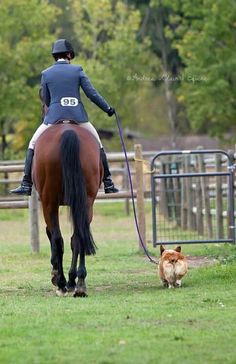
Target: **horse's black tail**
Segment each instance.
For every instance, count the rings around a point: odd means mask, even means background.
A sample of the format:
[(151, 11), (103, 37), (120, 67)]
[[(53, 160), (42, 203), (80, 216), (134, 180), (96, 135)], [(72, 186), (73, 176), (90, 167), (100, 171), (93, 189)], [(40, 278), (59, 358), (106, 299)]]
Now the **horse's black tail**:
[(79, 154), (80, 154), (80, 140), (76, 133), (72, 130), (67, 130), (62, 134), (60, 147), (62, 164), (63, 190), (65, 203), (70, 206), (71, 217), (73, 222), (75, 233), (78, 237), (79, 244), (78, 248), (81, 253), (83, 247), (85, 254), (90, 255), (95, 254), (96, 250), (96, 246), (93, 240), (90, 230), (87, 209), (87, 195), (83, 171), (81, 166)]

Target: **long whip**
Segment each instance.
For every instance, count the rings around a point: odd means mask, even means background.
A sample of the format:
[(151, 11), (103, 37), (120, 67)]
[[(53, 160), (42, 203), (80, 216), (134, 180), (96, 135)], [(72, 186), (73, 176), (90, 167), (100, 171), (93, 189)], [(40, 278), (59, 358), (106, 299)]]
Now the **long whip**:
[(127, 152), (124, 140), (122, 126), (117, 112), (115, 110), (115, 116), (118, 129), (121, 142), (123, 151), (124, 153), (126, 163), (128, 175), (129, 185), (130, 183), (131, 198), (135, 223), (136, 228), (139, 239), (139, 240), (144, 251), (150, 262), (155, 263), (153, 264), (158, 264), (151, 256), (148, 251), (142, 238), (142, 236), (139, 227), (136, 210), (134, 192), (132, 178), (128, 159)]

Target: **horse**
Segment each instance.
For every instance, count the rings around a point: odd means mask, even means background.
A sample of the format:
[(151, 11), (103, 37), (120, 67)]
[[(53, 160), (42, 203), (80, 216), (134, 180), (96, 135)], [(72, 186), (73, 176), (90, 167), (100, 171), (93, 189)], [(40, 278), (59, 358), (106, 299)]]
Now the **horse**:
[[(61, 123), (53, 125), (44, 132), (37, 141), (35, 147), (32, 175), (33, 181), (41, 201), (46, 228), (46, 233), (51, 245), (51, 253), (52, 275), (51, 282), (57, 287), (56, 294), (59, 296), (66, 296), (69, 292), (73, 292), (74, 297), (87, 297), (85, 279), (87, 275), (85, 260), (85, 255), (92, 255), (96, 253), (96, 246), (89, 227), (93, 217), (93, 205), (103, 177), (103, 168), (100, 159), (100, 147), (97, 141), (91, 133), (78, 125)], [(69, 206), (73, 229), (71, 240), (72, 259), (67, 282), (63, 271), (63, 265), (64, 243), (60, 228), (59, 219), (59, 206), (64, 205)], [(79, 257), (79, 266), (77, 270), (78, 255)]]

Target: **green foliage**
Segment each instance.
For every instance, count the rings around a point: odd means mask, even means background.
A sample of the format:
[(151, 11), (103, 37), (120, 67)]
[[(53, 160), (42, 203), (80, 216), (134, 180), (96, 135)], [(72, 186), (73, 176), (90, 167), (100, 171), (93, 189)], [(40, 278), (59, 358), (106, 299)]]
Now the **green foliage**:
[[(175, 139), (177, 134), (185, 133), (189, 131), (189, 126), (186, 118), (181, 115), (182, 111), (176, 101), (176, 90), (179, 86), (178, 76), (183, 66), (178, 51), (174, 45), (171, 37), (167, 34), (166, 29), (170, 24), (170, 19), (174, 16), (174, 11), (171, 6), (175, 6), (168, 0), (152, 0), (147, 8), (143, 9), (143, 23), (139, 33), (141, 40), (144, 34), (148, 34), (151, 40), (151, 49), (161, 64), (161, 69), (157, 75), (155, 85), (163, 94), (166, 106), (160, 108), (164, 114), (165, 111), (167, 121), (171, 135), (172, 144), (175, 144)], [(172, 36), (173, 30), (171, 27), (170, 32)]]
[[(146, 86), (145, 82), (137, 82), (132, 78), (136, 74), (141, 75), (146, 74), (150, 75), (153, 69), (159, 67), (159, 62), (152, 55), (150, 51), (150, 43), (147, 37), (141, 43), (137, 41), (137, 35), (140, 25), (140, 12), (133, 7), (129, 7), (121, 1), (113, 2), (109, 0), (104, 0), (97, 2), (96, 0), (82, 1), (71, 0), (70, 3), (72, 8), (74, 23), (74, 31), (79, 43), (79, 61), (94, 84), (99, 91), (108, 101), (112, 105), (117, 108), (121, 117), (125, 116), (125, 122), (132, 128), (138, 128), (140, 118), (134, 118), (135, 112), (135, 103), (140, 94), (145, 92)], [(89, 105), (89, 112), (91, 116), (91, 120), (96, 120), (95, 126), (111, 126), (111, 121), (95, 107), (92, 109)]]
[[(235, 126), (236, 66), (235, 54), (236, 26), (236, 3), (232, 0), (175, 0), (128, 1), (116, 0), (87, 0), (37, 0), (25, 1), (1, 0), (0, 23), (0, 133), (4, 135), (14, 131), (13, 145), (17, 151), (25, 147), (33, 132), (40, 122), (41, 106), (37, 96), (41, 71), (51, 64), (50, 50), (52, 42), (58, 37), (69, 38), (78, 50), (78, 58), (74, 61), (80, 63), (96, 88), (120, 114), (123, 125), (149, 135), (156, 135), (169, 132), (171, 126), (173, 132), (186, 133), (190, 128), (195, 132), (205, 132), (220, 136), (227, 132), (232, 132)], [(115, 128), (114, 122), (85, 97), (83, 98), (91, 120), (97, 128)], [(170, 79), (167, 93), (162, 77), (165, 71)], [(172, 124), (167, 122), (171, 109), (174, 116)], [(171, 101), (166, 98), (171, 93)]]
[(229, 130), (235, 125), (236, 109), (235, 99), (236, 93), (236, 61), (235, 57), (236, 45), (236, 3), (233, 1), (228, 1), (220, 0), (216, 2), (212, 0), (193, 1), (187, 0), (175, 2), (172, 6), (175, 13), (170, 20), (175, 29), (174, 33), (167, 29), (167, 33), (171, 38), (171, 32), (174, 46), (177, 48), (185, 67), (182, 77), (181, 87), (178, 93), (178, 100), (186, 106), (187, 115), (194, 131), (201, 132), (207, 132), (216, 135), (221, 135)]
[(38, 93), (40, 74), (42, 70), (47, 62), (50, 47), (53, 39), (52, 35), (49, 35), (50, 28), (59, 11), (53, 6), (48, 4), (47, 0), (30, 0), (32, 1), (22, 0), (17, 1), (9, 0), (1, 0), (0, 25), (0, 119), (5, 133), (9, 132), (12, 126), (18, 122), (17, 127), (18, 134), (15, 141), (18, 148), (25, 142), (21, 134), (27, 130), (28, 138), (36, 126), (40, 121), (40, 103), (38, 99)]
[(236, 85), (235, 63), (236, 17), (236, 3), (232, 0), (227, 1), (221, 0), (217, 1), (209, 0), (152, 0), (150, 3), (152, 16), (159, 20), (153, 25), (149, 25), (152, 41), (152, 48), (160, 58), (161, 52), (161, 43), (154, 31), (160, 27), (161, 22), (165, 27), (165, 34), (167, 63), (169, 75), (172, 79), (169, 85), (177, 97), (178, 105), (178, 129), (182, 131), (189, 124), (193, 132), (206, 133), (221, 136), (234, 130), (236, 107), (235, 103)]
[(69, 4), (69, 0), (49, 0), (49, 3), (54, 5), (58, 8), (60, 9), (58, 16), (57, 16), (53, 25), (52, 32), (53, 33), (57, 34), (57, 38), (67, 39), (73, 43), (74, 44), (76, 44), (77, 40), (73, 31), (73, 23), (71, 15), (71, 10)]

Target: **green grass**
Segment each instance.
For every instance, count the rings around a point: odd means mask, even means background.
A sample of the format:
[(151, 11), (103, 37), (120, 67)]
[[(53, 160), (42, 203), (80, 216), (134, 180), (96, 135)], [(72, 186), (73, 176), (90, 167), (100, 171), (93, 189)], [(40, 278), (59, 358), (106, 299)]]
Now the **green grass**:
[[(50, 282), (50, 252), (42, 221), (41, 226), (41, 252), (37, 255), (31, 254), (28, 244), (28, 220), (26, 212), (15, 220), (1, 221), (0, 254), (0, 363), (37, 363), (124, 364), (155, 364), (236, 363), (236, 287), (235, 283), (236, 271), (236, 248), (228, 245), (186, 246), (182, 247), (187, 254), (213, 256), (219, 258), (220, 264), (208, 268), (191, 269), (185, 278), (181, 289), (170, 290), (161, 288), (155, 266), (137, 252), (137, 239), (132, 216), (128, 217), (124, 215), (124, 204), (96, 204), (93, 228), (94, 237), (99, 248), (96, 256), (87, 258), (87, 283), (89, 297), (85, 299), (57, 298)], [(67, 273), (70, 263), (70, 251), (69, 246), (70, 226), (66, 221), (66, 215), (62, 209), (61, 216), (63, 234), (65, 238), (65, 269)], [(150, 217), (148, 213), (147, 232), (151, 236)], [(158, 255), (158, 251), (150, 247), (152, 254)]]
[(17, 220), (18, 221), (24, 219), (27, 215), (27, 211), (23, 209), (13, 210), (9, 209), (2, 209), (4, 210), (0, 210), (0, 221), (13, 221)]

